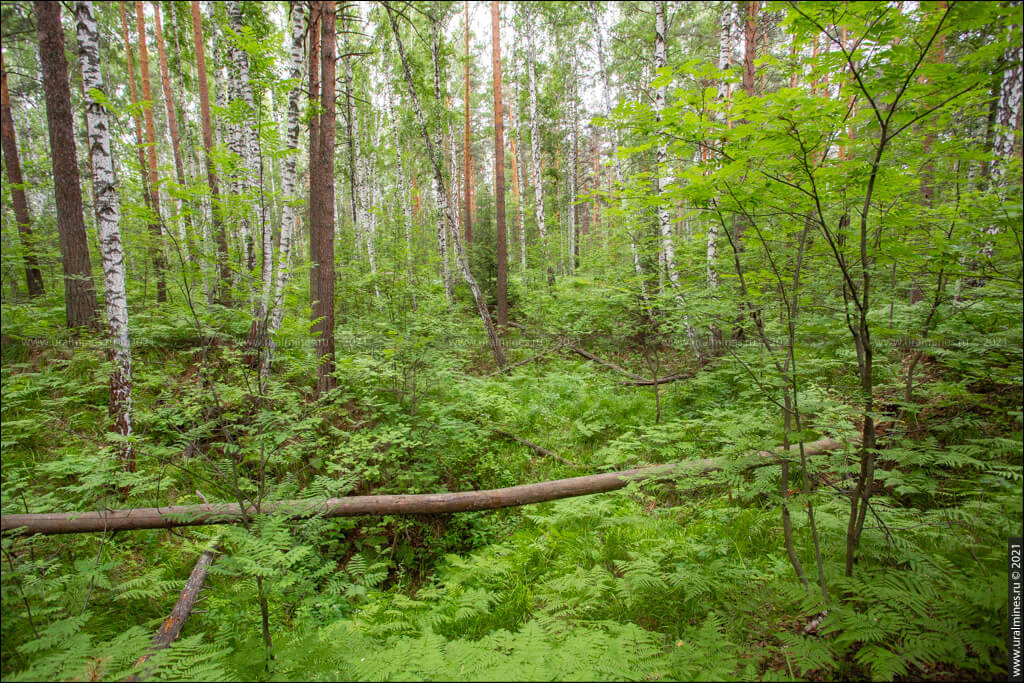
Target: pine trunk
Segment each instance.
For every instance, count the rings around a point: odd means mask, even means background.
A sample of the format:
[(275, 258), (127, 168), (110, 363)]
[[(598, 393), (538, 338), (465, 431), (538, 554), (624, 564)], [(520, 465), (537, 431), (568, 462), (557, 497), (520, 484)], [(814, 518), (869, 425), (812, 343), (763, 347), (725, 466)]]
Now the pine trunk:
[(23, 259), (25, 265), (27, 289), (30, 297), (36, 297), (44, 294), (44, 285), (35, 250), (35, 244), (28, 204), (24, 188), (7, 81), (7, 73), (3, 65), (2, 53), (0, 53), (0, 137), (2, 144), (7, 177), (11, 187), (12, 203), (21, 244)]
[[(159, 3), (154, 0), (153, 5), (155, 21), (155, 34), (157, 45), (159, 66), (163, 93), (176, 177), (178, 184), (184, 187), (186, 182), (183, 159), (181, 152), (178, 124), (171, 88), (170, 77), (164, 41)], [(191, 237), (193, 229), (189, 211), (182, 211), (190, 255), (193, 256)]]
[(97, 302), (93, 283), (87, 237), (84, 223), (81, 190), (74, 134), (74, 125), (71, 109), (71, 97), (61, 18), (60, 3), (38, 1), (34, 3), (49, 136), (58, 228), (64, 278), (66, 321), (69, 328), (85, 327), (96, 330), (99, 326)]
[(331, 0), (320, 2), (320, 112), (318, 126), (319, 139), (316, 145), (315, 177), (311, 177), (311, 208), (314, 212), (311, 224), (311, 244), (316, 244), (316, 253), (313, 259), (315, 277), (318, 282), (316, 297), (313, 301), (312, 318), (317, 321), (313, 327), (314, 332), (319, 334), (317, 341), (318, 372), (316, 389), (319, 396), (335, 388), (336, 381), (333, 376), (335, 362), (334, 339), (334, 221), (333, 211), (334, 193), (335, 90), (336, 60), (335, 3)]
[[(148, 106), (144, 108), (145, 138), (147, 148), (148, 175), (150, 206), (152, 213), (149, 229), (155, 243), (153, 247), (153, 261), (157, 279), (157, 302), (161, 303), (167, 301), (167, 293), (165, 275), (166, 264), (163, 247), (158, 186), (159, 182), (158, 178), (156, 154), (155, 128), (152, 107)], [(136, 0), (135, 4), (142, 92), (143, 101), (152, 102), (149, 74), (149, 67), (143, 4), (141, 0)]]
[(191, 0), (191, 15), (194, 46), (197, 69), (197, 86), (200, 103), (200, 111), (204, 156), (208, 185), (211, 196), (211, 221), (217, 244), (218, 282), (216, 298), (223, 305), (230, 305), (230, 268), (225, 228), (221, 215), (219, 187), (213, 156), (213, 138), (204, 44), (198, 0)]

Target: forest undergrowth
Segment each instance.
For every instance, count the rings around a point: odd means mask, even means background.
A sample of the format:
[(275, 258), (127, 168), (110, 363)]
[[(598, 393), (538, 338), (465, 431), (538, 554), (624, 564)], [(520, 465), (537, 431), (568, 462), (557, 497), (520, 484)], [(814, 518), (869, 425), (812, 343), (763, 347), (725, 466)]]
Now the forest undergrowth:
[[(1020, 333), (1006, 330), (1012, 302), (946, 320), (935, 335), (961, 338), (966, 319), (979, 342), (928, 347), (915, 406), (901, 402), (908, 350), (893, 344), (876, 358), (880, 432), (878, 481), (853, 578), (843, 572), (851, 449), (828, 452), (809, 461), (810, 492), (791, 491), (787, 501), (803, 566), (815, 567), (805, 503), (813, 502), (829, 599), (799, 583), (782, 544), (778, 467), (732, 468), (700, 477), (634, 483), (617, 492), (492, 512), (294, 521), (266, 515), (241, 526), (3, 539), (2, 665), (5, 680), (121, 679), (131, 674), (202, 548), (214, 542), (221, 551), (182, 638), (145, 663), (154, 679), (472, 680), (987, 679), (1005, 670), (1006, 538), (1020, 529), (1021, 441)], [(124, 472), (110, 453), (117, 436), (105, 433), (108, 367), (98, 337), (63, 338), (60, 300), (3, 305), (3, 511), (11, 513), (229, 501), (487, 489), (691, 458), (735, 458), (780, 444), (776, 405), (751, 367), (764, 366), (754, 343), (720, 349), (693, 377), (652, 388), (621, 386), (622, 376), (565, 349), (570, 342), (642, 376), (696, 370), (682, 338), (637, 336), (637, 301), (581, 278), (561, 279), (553, 290), (522, 298), (506, 339), (510, 361), (538, 358), (500, 375), (485, 363), (486, 343), (467, 310), (447, 311), (441, 297), (420, 297), (420, 309), (387, 305), (342, 314), (336, 391), (314, 401), (312, 347), (286, 341), (304, 335), (305, 321), (285, 319), (275, 371), (262, 393), (245, 346), (247, 317), (229, 309), (192, 311), (182, 297), (159, 311), (134, 311), (136, 472)], [(825, 435), (853, 444), (859, 429), (849, 358), (841, 340), (824, 336), (799, 348), (806, 442)], [(542, 445), (560, 457), (548, 458), (494, 430)], [(805, 324), (826, 326), (828, 312), (811, 310)], [(261, 599), (267, 606), (270, 647), (261, 633)]]

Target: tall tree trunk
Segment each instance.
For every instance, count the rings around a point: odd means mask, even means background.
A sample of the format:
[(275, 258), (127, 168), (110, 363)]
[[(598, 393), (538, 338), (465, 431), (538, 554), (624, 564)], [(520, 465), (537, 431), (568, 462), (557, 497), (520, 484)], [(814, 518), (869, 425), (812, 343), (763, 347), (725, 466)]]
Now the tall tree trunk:
[(507, 286), (507, 243), (505, 219), (505, 194), (503, 120), (500, 33), (500, 14), (498, 0), (491, 0), (493, 91), (494, 91), (495, 163), (496, 225), (497, 269), (497, 315), (498, 325), (503, 328), (507, 327), (508, 321)]
[(345, 122), (346, 132), (348, 172), (350, 191), (350, 201), (355, 241), (355, 251), (357, 255), (363, 250), (363, 226), (360, 220), (359, 210), (358, 153), (356, 146), (353, 95), (353, 74), (350, 54), (352, 50), (349, 41), (349, 31), (343, 30), (343, 45), (345, 53), (343, 57), (344, 68), (345, 104)]
[[(150, 208), (153, 214), (149, 225), (149, 229), (155, 241), (153, 261), (157, 279), (157, 302), (161, 303), (167, 300), (165, 273), (166, 265), (163, 247), (159, 198), (154, 117), (151, 106), (145, 106), (144, 111), (145, 135), (146, 135)], [(149, 74), (149, 67), (143, 4), (142, 0), (136, 0), (135, 4), (142, 92), (143, 101), (152, 102)]]
[(744, 55), (742, 85), (748, 96), (753, 97), (754, 89), (756, 70), (755, 65), (757, 36), (756, 25), (759, 8), (759, 0), (753, 0), (747, 3), (747, 15), (744, 24)]
[[(310, 288), (311, 313), (314, 321), (317, 317), (313, 307), (320, 297), (320, 274), (315, 265), (321, 260), (318, 228), (320, 220), (317, 216), (320, 205), (314, 202), (314, 193), (319, 186), (318, 172), (320, 136), (319, 132), (320, 116), (319, 110), (320, 88), (320, 41), (321, 3), (317, 0), (311, 0), (308, 35), (308, 106), (309, 135), (308, 184), (309, 199), (307, 203), (309, 234)], [(312, 331), (319, 329), (314, 326)]]
[[(525, 202), (524, 161), (521, 150), (522, 132), (518, 106), (519, 94), (519, 78), (515, 82), (514, 94), (510, 111), (515, 135), (510, 137), (510, 146), (513, 156), (513, 164), (515, 168), (515, 189), (518, 205), (518, 218), (520, 243), (521, 277), (525, 287), (527, 266), (525, 216)], [(520, 154), (516, 154), (516, 141), (519, 142)]]
[[(396, 153), (396, 181), (399, 198), (404, 238), (405, 258), (410, 284), (414, 284), (413, 252), (411, 234), (412, 218), (402, 156), (399, 122), (395, 112), (394, 103), (394, 93), (389, 74), (384, 75), (384, 85), (386, 92), (385, 102), (387, 109), (387, 115), (392, 125), (393, 141)], [(413, 301), (414, 309), (416, 305), (414, 294)]]
[[(664, 259), (664, 266), (679, 303), (683, 304), (680, 290), (681, 284), (676, 267), (669, 208), (666, 195), (669, 183), (669, 167), (667, 161), (667, 146), (661, 132), (661, 126), (666, 105), (667, 85), (662, 85), (656, 89), (654, 106), (659, 132), (657, 147), (657, 181), (659, 197), (658, 216), (659, 229), (661, 240), (661, 253)], [(655, 0), (655, 71), (667, 68), (667, 37), (666, 4), (665, 0)], [(699, 362), (703, 361), (702, 353), (697, 342), (695, 333), (687, 315), (683, 314), (684, 323), (690, 342)]]
[(120, 444), (120, 456), (129, 472), (135, 470), (133, 447), (127, 438), (131, 436), (132, 374), (125, 273), (119, 223), (119, 207), (110, 142), (109, 114), (101, 99), (91, 96), (92, 91), (99, 91), (105, 99), (105, 86), (100, 67), (98, 27), (91, 2), (79, 0), (76, 5), (76, 22), (80, 64), (85, 88), (90, 95), (86, 108), (90, 156), (92, 160), (96, 223), (99, 236), (106, 294), (105, 301), (114, 367), (111, 374), (109, 408), (116, 432), (127, 439)]
[[(1008, 68), (1004, 71), (995, 112), (995, 121), (993, 151), (996, 156), (990, 172), (996, 183), (1002, 180), (1006, 167), (1016, 150), (1020, 151), (1019, 132), (1021, 126), (1022, 98), (1024, 91), (1024, 49), (1019, 44), (1006, 48), (1004, 61)], [(1015, 11), (1019, 6), (1021, 1), (1017, 0), (1011, 3)]]
[[(498, 336), (477, 283), (470, 269), (467, 257), (461, 243), (457, 226), (454, 221), (454, 210), (450, 203), (448, 191), (444, 181), (442, 166), (443, 161), (440, 147), (431, 136), (417, 96), (412, 75), (404, 49), (395, 17), (388, 2), (383, 3), (388, 12), (389, 20), (399, 53), (412, 106), (421, 130), (434, 175), (434, 181), (438, 190), (439, 209), (448, 223), (456, 252), (462, 268), (464, 277), (473, 295), (478, 312), (481, 317), (496, 363), (500, 369), (504, 367), (506, 361)], [(433, 50), (435, 61), (435, 89), (440, 89), (440, 72), (436, 46)], [(441, 27), (436, 17), (432, 17), (434, 38), (433, 42), (435, 46), (439, 42)]]
[(531, 157), (534, 185), (535, 213), (542, 249), (542, 268), (548, 268), (547, 243), (547, 235), (544, 216), (543, 182), (541, 174), (540, 128), (539, 123), (537, 102), (536, 49), (532, 23), (533, 9), (528, 3), (524, 8), (524, 16), (527, 41), (527, 62), (529, 85), (529, 92), (531, 127)]
[[(130, 36), (129, 26), (125, 9), (124, 1), (118, 3), (128, 68), (128, 81), (132, 105), (136, 104), (139, 100), (135, 74), (133, 51)], [(149, 201), (147, 167), (143, 142), (144, 138), (143, 131), (142, 116), (137, 109), (132, 112), (140, 173), (144, 190), (144, 202), (149, 208)]]
[[(441, 263), (442, 279), (447, 301), (450, 305), (454, 300), (454, 277), (451, 266), (449, 231), (445, 216), (439, 212), (438, 219), (438, 240)], [(463, 205), (459, 200), (459, 166), (457, 156), (454, 126), (449, 116), (448, 133), (449, 152), (451, 159), (452, 184), (453, 192), (453, 202), (458, 208), (461, 215)], [(432, 180), (432, 189), (437, 207), (441, 207), (440, 190)], [(455, 226), (457, 230), (460, 224), (456, 222)], [(465, 205), (468, 210), (468, 200)]]
[[(610, 116), (614, 109), (608, 72), (605, 67), (602, 33), (599, 18), (597, 2), (591, 1), (591, 12), (595, 36), (597, 40), (598, 67), (600, 72), (602, 91), (606, 115)], [(640, 258), (638, 246), (633, 231), (627, 229), (634, 269), (640, 286), (642, 301), (647, 304), (646, 278)], [(613, 127), (610, 136), (613, 147), (612, 154), (613, 179), (614, 183), (621, 185), (623, 178), (622, 173), (621, 162), (617, 154), (617, 150), (619, 146), (619, 134), (617, 129)]]
[(67, 63), (64, 50), (64, 37), (59, 3), (34, 1), (50, 145), (56, 209), (64, 278), (66, 321), (70, 328), (83, 327), (97, 330), (99, 326), (96, 296), (93, 285), (88, 243), (84, 222), (80, 181), (77, 160)]
[(469, 14), (469, 1), (465, 1), (465, 66), (464, 99), (465, 120), (464, 135), (465, 186), (464, 195), (465, 200), (464, 225), (466, 245), (467, 249), (472, 245), (472, 195), (471, 186), (472, 180), (470, 122), (471, 95), (470, 82), (470, 70), (471, 64)]
[[(667, 159), (667, 147), (660, 130), (664, 110), (666, 106), (667, 85), (661, 85), (655, 90), (654, 109), (659, 128), (659, 135), (657, 143), (657, 187), (659, 195), (658, 220), (662, 254), (667, 274), (673, 286), (678, 287), (679, 281), (675, 266), (675, 259), (671, 228), (669, 209), (666, 199), (667, 190), (670, 180)], [(658, 71), (667, 67), (666, 8), (664, 0), (655, 0), (656, 25), (655, 46), (655, 70)]]
[(578, 185), (578, 114), (576, 80), (577, 71), (576, 47), (574, 43), (571, 49), (571, 73), (569, 91), (570, 125), (569, 148), (567, 176), (568, 184), (568, 204), (567, 211), (568, 240), (567, 251), (568, 274), (574, 276), (578, 257), (579, 214), (577, 205)]
[(335, 3), (331, 0), (320, 2), (320, 112), (318, 124), (319, 139), (316, 145), (317, 159), (310, 185), (312, 218), (311, 225), (311, 245), (317, 246), (313, 258), (314, 276), (318, 282), (316, 295), (312, 307), (312, 317), (316, 321), (312, 330), (319, 335), (317, 342), (318, 372), (316, 389), (320, 396), (334, 389), (336, 382), (333, 375), (335, 363), (334, 340), (334, 219), (333, 214), (334, 192), (335, 91), (336, 62)]
[(12, 202), (22, 249), (23, 260), (25, 265), (27, 287), (30, 298), (44, 295), (44, 285), (35, 250), (35, 244), (28, 205), (24, 189), (7, 81), (7, 73), (4, 67), (2, 53), (0, 53), (0, 137), (2, 144), (7, 177), (11, 187)]
[[(259, 121), (251, 86), (249, 58), (247, 54), (235, 40), (230, 40), (228, 49), (234, 77), (230, 80), (234, 86), (235, 98), (241, 101), (246, 112), (246, 120), (237, 128), (240, 135), (238, 147), (246, 167), (241, 180), (241, 185), (254, 203), (258, 201), (261, 247), (261, 283), (260, 296), (256, 298), (254, 329), (250, 335), (251, 343), (261, 339), (271, 290), (273, 262), (272, 245), (272, 234), (267, 225), (262, 183), (262, 161), (259, 149), (258, 132)], [(250, 226), (250, 210), (243, 209), (242, 224), (246, 247), (246, 262), (249, 272), (255, 271), (255, 237)], [(227, 3), (227, 11), (232, 29), (237, 35), (242, 35), (243, 29), (240, 1), (234, 0)], [(258, 178), (252, 174), (259, 172)]]
[[(377, 281), (377, 270), (375, 244), (375, 227), (372, 214), (372, 197), (367, 183), (369, 172), (368, 166), (369, 160), (362, 150), (358, 110), (358, 105), (352, 109), (352, 131), (354, 138), (354, 165), (357, 182), (355, 182), (357, 214), (356, 224), (357, 230), (361, 231), (367, 254), (367, 258), (370, 268), (371, 278), (373, 282), (375, 298), (380, 299), (379, 285)], [(368, 130), (372, 125), (364, 125)]]
[(211, 195), (211, 221), (217, 242), (218, 284), (216, 289), (218, 302), (223, 305), (230, 305), (230, 269), (226, 234), (221, 212), (218, 180), (213, 157), (213, 140), (210, 101), (209, 99), (205, 51), (198, 0), (191, 0), (191, 15), (194, 46), (197, 69), (197, 86), (200, 102), (200, 113), (205, 164), (208, 184)]
[[(155, 20), (155, 33), (163, 93), (177, 182), (183, 187), (187, 184), (181, 150), (177, 116), (173, 98), (162, 27), (160, 3), (152, 1)], [(194, 229), (192, 224), (191, 211), (185, 209), (182, 213), (187, 249), (190, 262), (196, 258), (196, 252), (193, 240)]]
[(288, 77), (295, 82), (288, 95), (288, 109), (285, 139), (285, 146), (288, 153), (284, 160), (281, 175), (282, 208), (277, 271), (273, 298), (268, 327), (268, 346), (261, 365), (261, 380), (265, 383), (270, 371), (272, 356), (276, 350), (275, 333), (280, 329), (284, 310), (283, 301), (291, 273), (289, 266), (292, 246), (299, 224), (299, 216), (294, 204), (296, 193), (296, 170), (299, 141), (300, 119), (299, 103), (302, 90), (301, 81), (303, 66), (303, 44), (305, 35), (304, 4), (298, 2), (290, 4), (292, 30), (289, 69)]

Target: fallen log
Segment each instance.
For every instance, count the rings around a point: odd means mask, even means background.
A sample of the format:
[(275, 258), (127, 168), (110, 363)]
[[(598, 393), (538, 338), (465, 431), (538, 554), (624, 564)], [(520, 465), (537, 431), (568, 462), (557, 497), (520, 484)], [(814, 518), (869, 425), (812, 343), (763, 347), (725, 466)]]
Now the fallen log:
[[(169, 647), (179, 636), (187, 620), (191, 614), (200, 592), (204, 584), (210, 567), (214, 561), (218, 552), (216, 539), (208, 549), (201, 553), (175, 605), (170, 614), (163, 622), (153, 639), (148, 652), (138, 659), (134, 665), (136, 669), (143, 665), (156, 651)], [(126, 680), (131, 681), (137, 681), (146, 677), (148, 672), (144, 670)]]
[[(491, 490), (433, 494), (402, 494), (357, 496), (319, 500), (296, 500), (264, 503), (261, 510), (266, 514), (281, 514), (293, 519), (304, 519), (316, 516), (337, 517), (419, 514), (447, 514), (505, 508), (612, 491), (625, 487), (630, 481), (658, 478), (684, 473), (704, 474), (721, 469), (728, 463), (726, 458), (692, 460)], [(251, 506), (243, 512), (239, 504), (226, 503), (63, 513), (10, 514), (0, 517), (0, 531), (16, 535), (76, 533), (154, 529), (217, 524), (237, 524), (257, 513)], [(844, 444), (829, 437), (804, 444), (805, 455), (814, 455), (840, 448)], [(778, 447), (774, 452), (760, 451), (750, 468), (774, 464), (783, 450)]]

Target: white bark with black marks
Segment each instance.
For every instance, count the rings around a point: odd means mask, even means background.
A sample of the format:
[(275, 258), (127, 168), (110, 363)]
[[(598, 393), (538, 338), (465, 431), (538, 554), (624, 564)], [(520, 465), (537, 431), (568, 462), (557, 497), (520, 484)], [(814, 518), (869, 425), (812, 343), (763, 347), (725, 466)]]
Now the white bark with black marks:
[[(109, 112), (102, 102), (106, 92), (100, 66), (99, 45), (99, 32), (92, 2), (79, 0), (76, 4), (75, 12), (79, 58), (84, 86), (87, 93), (86, 115), (88, 131), (89, 152), (92, 162), (96, 223), (99, 239), (106, 294), (105, 303), (112, 348), (113, 369), (110, 381), (110, 409), (117, 433), (124, 437), (131, 437), (132, 386), (131, 349), (129, 329), (124, 257), (119, 226), (119, 202), (111, 153)], [(132, 445), (126, 440), (121, 447), (121, 457), (130, 463), (133, 458)], [(100, 98), (93, 96), (94, 92), (100, 93)]]

